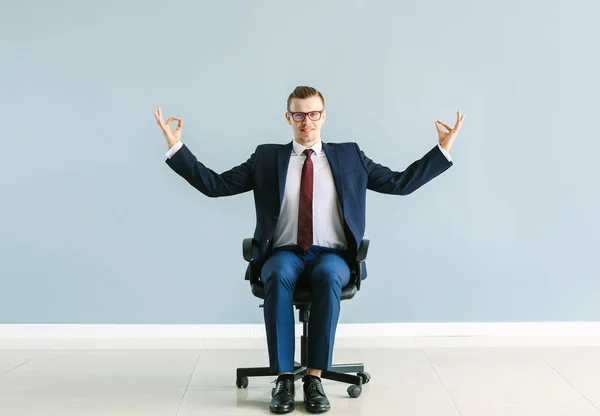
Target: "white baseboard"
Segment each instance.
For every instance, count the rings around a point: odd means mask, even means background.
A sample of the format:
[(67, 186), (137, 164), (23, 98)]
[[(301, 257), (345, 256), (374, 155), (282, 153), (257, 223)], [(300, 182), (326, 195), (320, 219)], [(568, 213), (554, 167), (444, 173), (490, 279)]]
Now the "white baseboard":
[[(600, 322), (486, 322), (480, 323), (395, 323), (339, 324), (336, 334), (336, 344), (339, 339), (343, 345), (422, 347), (445, 346), (507, 346), (600, 345)], [(89, 348), (104, 347), (116, 348), (120, 347), (155, 348), (159, 345), (165, 348), (176, 348), (180, 346), (202, 347), (208, 345), (219, 345), (209, 340), (243, 339), (259, 341), (254, 345), (262, 345), (266, 336), (263, 324), (247, 324), (165, 325), (70, 324), (0, 324), (0, 349), (13, 348), (48, 348), (84, 345)], [(296, 324), (296, 338), (302, 333), (302, 325)], [(232, 341), (224, 341), (226, 346)]]
[[(600, 337), (600, 322), (496, 322), (470, 323), (378, 323), (356, 324), (339, 324), (336, 333), (338, 338), (389, 337), (438, 337), (493, 336), (518, 337), (524, 336), (555, 337)], [(31, 338), (141, 338), (155, 339), (170, 338), (266, 338), (264, 324), (169, 324), (163, 325), (145, 324), (0, 324), (0, 339)], [(300, 336), (302, 329), (301, 324), (296, 324), (296, 334)]]

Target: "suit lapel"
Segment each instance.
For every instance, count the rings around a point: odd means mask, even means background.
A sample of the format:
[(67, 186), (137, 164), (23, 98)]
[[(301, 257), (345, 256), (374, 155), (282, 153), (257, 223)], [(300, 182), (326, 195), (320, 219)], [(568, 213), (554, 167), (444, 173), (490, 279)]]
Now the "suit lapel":
[(292, 147), (292, 142), (289, 143), (280, 147), (277, 151), (277, 168), (279, 196), (279, 208), (278, 212), (280, 211), (283, 199), (288, 168), (291, 155)]
[(333, 177), (339, 200), (343, 210), (344, 206), (343, 201), (343, 190), (342, 181), (341, 166), (339, 158), (339, 154), (336, 148), (325, 143), (322, 143), (323, 149), (327, 157), (329, 163)]

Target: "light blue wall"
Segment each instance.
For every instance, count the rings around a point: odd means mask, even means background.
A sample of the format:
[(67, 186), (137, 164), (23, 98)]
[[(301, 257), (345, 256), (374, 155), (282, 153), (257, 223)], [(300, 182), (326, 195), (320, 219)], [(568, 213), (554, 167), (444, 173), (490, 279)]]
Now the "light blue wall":
[(321, 1), (317, 2), (261, 1), (97, 1), (2, 1), (0, 16), (0, 101), (2, 156), (0, 167), (0, 322), (7, 323), (262, 323), (262, 312), (243, 278), (242, 239), (253, 234), (255, 217), (251, 193), (214, 200), (199, 194), (164, 163), (167, 146), (152, 114), (156, 107), (184, 119), (183, 140), (208, 167), (221, 172), (244, 161), (259, 142), (290, 142), (291, 132), (284, 119), (286, 97), (296, 85), (314, 85), (326, 95), (329, 117), (323, 131), (325, 141), (357, 141), (371, 159), (400, 171), (436, 144), (435, 119), (454, 124), (458, 108), (467, 116), (452, 153), (456, 166), (407, 198), (369, 193), (366, 237), (370, 238), (369, 276), (356, 300), (344, 303), (340, 322), (504, 321), (600, 320), (599, 225), (599, 104), (598, 1)]

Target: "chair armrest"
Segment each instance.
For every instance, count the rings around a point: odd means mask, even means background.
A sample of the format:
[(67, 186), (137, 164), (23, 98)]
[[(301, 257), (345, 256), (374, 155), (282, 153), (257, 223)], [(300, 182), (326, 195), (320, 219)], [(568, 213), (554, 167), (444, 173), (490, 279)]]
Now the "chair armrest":
[(359, 249), (358, 247), (356, 259), (357, 263), (361, 263), (366, 259), (370, 242), (371, 241), (367, 239), (363, 239), (360, 244)]
[(364, 238), (361, 242), (357, 251), (356, 259), (356, 263), (355, 267), (356, 269), (354, 276), (355, 276), (354, 283), (357, 289), (360, 290), (362, 281), (362, 270), (361, 265), (365, 260), (367, 256), (370, 240)]
[(244, 238), (242, 245), (243, 257), (248, 263), (249, 282), (251, 287), (259, 282), (259, 272), (260, 268), (255, 264), (253, 262), (253, 246), (254, 238)]
[(251, 238), (245, 238), (243, 241), (243, 258), (248, 262), (252, 262), (253, 258), (252, 249), (252, 243), (253, 239)]

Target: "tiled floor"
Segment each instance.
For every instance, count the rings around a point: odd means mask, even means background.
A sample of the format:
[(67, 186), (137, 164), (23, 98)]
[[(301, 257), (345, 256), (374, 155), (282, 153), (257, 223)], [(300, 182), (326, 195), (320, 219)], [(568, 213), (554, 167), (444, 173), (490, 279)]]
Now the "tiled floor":
[[(267, 357), (261, 340), (211, 340), (180, 348), (116, 349), (86, 349), (85, 344), (71, 350), (49, 345), (48, 349), (0, 349), (0, 416), (164, 415), (252, 415), (267, 414), (273, 377), (251, 378), (248, 389), (236, 389), (235, 384), (235, 368), (265, 365)], [(347, 385), (329, 381), (323, 383), (333, 406), (328, 415), (495, 416), (555, 416), (600, 416), (600, 347), (452, 347), (418, 346), (399, 339), (395, 345), (388, 342), (383, 348), (371, 340), (341, 341), (333, 356), (336, 363), (363, 362), (372, 379), (358, 399), (350, 398), (346, 392)], [(297, 381), (297, 414), (307, 414), (302, 405), (301, 384)]]

